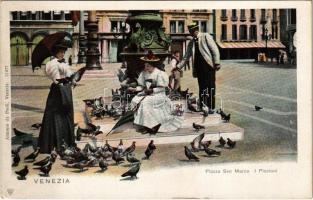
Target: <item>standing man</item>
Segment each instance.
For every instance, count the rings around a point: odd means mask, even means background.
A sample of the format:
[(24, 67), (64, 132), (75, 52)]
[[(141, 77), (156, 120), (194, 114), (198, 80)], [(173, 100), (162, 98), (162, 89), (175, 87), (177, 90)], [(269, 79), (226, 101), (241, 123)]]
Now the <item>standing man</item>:
[(215, 94), (216, 90), (215, 87), (216, 73), (220, 68), (220, 55), (219, 50), (215, 42), (209, 33), (203, 33), (199, 32), (199, 26), (195, 23), (191, 23), (193, 24), (188, 25), (188, 29), (193, 38), (189, 43), (187, 47), (186, 53), (178, 67), (185, 65), (186, 61), (194, 54), (194, 61), (192, 71), (193, 77), (198, 79), (199, 90), (200, 108), (202, 110), (203, 103), (210, 108), (209, 113), (212, 114), (214, 113), (213, 109), (215, 109)]

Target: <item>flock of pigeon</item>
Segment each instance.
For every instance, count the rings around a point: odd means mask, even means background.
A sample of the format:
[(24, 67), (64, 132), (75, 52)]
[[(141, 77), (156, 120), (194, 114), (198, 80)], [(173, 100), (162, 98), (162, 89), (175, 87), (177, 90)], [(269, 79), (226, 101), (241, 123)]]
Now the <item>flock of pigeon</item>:
[[(61, 152), (53, 152), (42, 160), (35, 162), (37, 157), (39, 154), (39, 148), (34, 148), (34, 152), (25, 157), (23, 161), (33, 163), (33, 169), (39, 170), (39, 176), (48, 176), (58, 156), (65, 161), (64, 167), (75, 168), (82, 172), (89, 167), (99, 167), (102, 173), (103, 172), (108, 169), (109, 166), (113, 164), (118, 166), (119, 164), (127, 161), (130, 165), (130, 169), (120, 176), (124, 177), (137, 178), (137, 173), (139, 172), (142, 161), (141, 160), (148, 160), (151, 156), (156, 148), (152, 139), (144, 152), (145, 157), (140, 160), (135, 157), (136, 142), (134, 141), (129, 147), (124, 150), (123, 142), (121, 139), (119, 145), (116, 147), (111, 146), (107, 140), (104, 145), (99, 147), (95, 144), (87, 143), (81, 150), (78, 146), (70, 147), (63, 143)], [(195, 138), (190, 144), (190, 148), (184, 145), (184, 152), (189, 161), (199, 161), (199, 158), (194, 153), (204, 151), (208, 157), (220, 156), (222, 152), (208, 147), (213, 143), (210, 141), (203, 141), (205, 134), (204, 132)], [(107, 105), (103, 105), (103, 97), (92, 99), (88, 99), (84, 100), (86, 106), (92, 107), (92, 114), (98, 118), (106, 116), (117, 118), (126, 112), (126, 108), (118, 111), (111, 104), (111, 108)], [(100, 127), (88, 122), (86, 128), (82, 128), (78, 126), (76, 133), (76, 140), (80, 141), (83, 134), (86, 136), (96, 136), (103, 133), (100, 129)], [(13, 160), (12, 167), (17, 167), (21, 160), (19, 153), (23, 147), (29, 143), (33, 145), (33, 140), (23, 140), (22, 145), (11, 151)], [(220, 144), (215, 147), (233, 149), (236, 145), (236, 141), (227, 138), (227, 142), (222, 136), (218, 141)], [(23, 169), (14, 172), (18, 175), (18, 180), (25, 180), (29, 170), (26, 164)], [(231, 114), (226, 114), (220, 108), (217, 112), (225, 122), (229, 122)], [(197, 102), (193, 99), (188, 99), (188, 109), (193, 112), (199, 112), (191, 105)], [(16, 137), (24, 136), (29, 134), (13, 128)], [(204, 126), (194, 123), (191, 125), (197, 132), (205, 128)], [(116, 91), (112, 90), (113, 101), (119, 99), (121, 94)], [(207, 116), (209, 113), (207, 106), (203, 105), (203, 115)], [(41, 126), (40, 122), (30, 126), (38, 130)], [(155, 134), (159, 128), (161, 124), (159, 124), (150, 132)], [(193, 95), (186, 90), (182, 92), (182, 96)], [(255, 111), (260, 111), (263, 107), (255, 106)]]
[[(99, 167), (101, 172), (107, 170), (110, 165), (115, 165), (117, 166), (122, 163), (127, 161), (130, 165), (130, 169), (121, 175), (123, 177), (137, 178), (137, 173), (139, 172), (142, 160), (149, 160), (156, 148), (153, 140), (151, 140), (146, 149), (144, 153), (146, 155), (141, 160), (136, 158), (134, 153), (136, 148), (136, 143), (134, 140), (131, 145), (125, 149), (124, 148), (122, 139), (116, 148), (112, 146), (107, 141), (103, 146), (97, 147), (96, 144), (87, 143), (82, 149), (76, 146), (72, 147), (68, 147), (65, 143), (62, 144), (61, 151), (59, 152), (52, 151), (50, 155), (39, 161), (35, 162), (37, 157), (39, 154), (39, 148), (37, 148), (30, 154), (24, 158), (24, 162), (33, 163), (33, 168), (40, 171), (39, 176), (48, 176), (58, 155), (61, 160), (65, 161), (63, 167), (79, 169), (78, 172), (82, 172), (86, 169), (90, 167)], [(21, 159), (19, 155), (22, 146), (20, 146), (12, 150), (12, 154), (13, 160), (12, 166), (17, 167)], [(25, 180), (29, 170), (26, 164), (23, 169), (14, 172), (18, 175), (17, 180)]]

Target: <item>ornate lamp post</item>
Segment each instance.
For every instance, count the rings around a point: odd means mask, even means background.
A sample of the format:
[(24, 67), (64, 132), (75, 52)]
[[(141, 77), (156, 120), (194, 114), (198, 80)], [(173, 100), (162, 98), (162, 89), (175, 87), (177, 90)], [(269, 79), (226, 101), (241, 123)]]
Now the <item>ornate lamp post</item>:
[(271, 38), (271, 34), (268, 34), (268, 30), (269, 29), (265, 28), (264, 38), (265, 42), (265, 50), (266, 62), (268, 58), (268, 40), (272, 39)]
[(87, 51), (86, 55), (87, 57), (86, 62), (86, 66), (88, 70), (98, 70), (102, 69), (99, 59), (100, 55), (100, 52), (98, 47), (99, 43), (98, 36), (98, 24), (96, 18), (96, 11), (89, 11), (88, 14), (88, 20), (86, 24), (86, 27), (88, 31), (87, 44)]

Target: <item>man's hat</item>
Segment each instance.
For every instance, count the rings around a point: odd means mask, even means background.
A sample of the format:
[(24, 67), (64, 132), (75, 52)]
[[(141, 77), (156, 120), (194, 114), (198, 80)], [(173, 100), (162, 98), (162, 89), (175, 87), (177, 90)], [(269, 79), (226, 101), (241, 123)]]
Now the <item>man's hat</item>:
[(140, 58), (142, 61), (146, 62), (155, 63), (153, 62), (157, 62), (161, 59), (157, 57), (153, 54), (152, 50), (148, 50), (148, 51), (147, 55), (144, 56)]
[(194, 22), (192, 23), (187, 26), (189, 31), (190, 31), (196, 28), (199, 28), (199, 25), (196, 23)]

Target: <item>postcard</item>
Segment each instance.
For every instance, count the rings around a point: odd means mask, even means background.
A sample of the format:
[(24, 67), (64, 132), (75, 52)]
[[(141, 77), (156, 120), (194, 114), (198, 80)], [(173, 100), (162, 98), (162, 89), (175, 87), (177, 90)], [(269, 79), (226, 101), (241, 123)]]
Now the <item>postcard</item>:
[(312, 52), (311, 1), (245, 1), (241, 2), (219, 1), (103, 1), (46, 1), (2, 1), (1, 6), (1, 45), (0, 50), (1, 72), (1, 107), (0, 186), (2, 198), (155, 198), (161, 199), (210, 198), (312, 198)]

